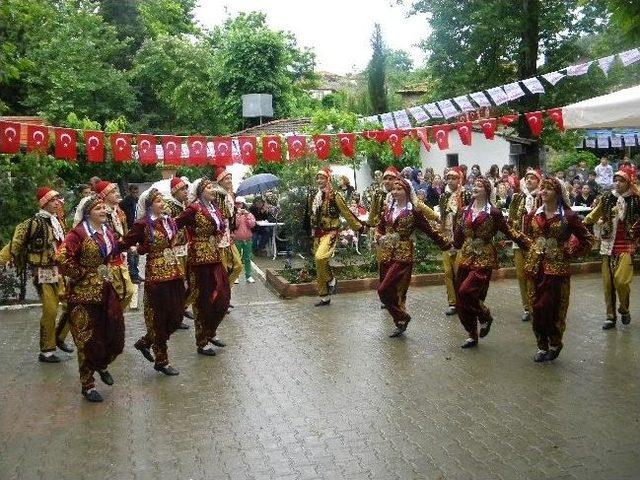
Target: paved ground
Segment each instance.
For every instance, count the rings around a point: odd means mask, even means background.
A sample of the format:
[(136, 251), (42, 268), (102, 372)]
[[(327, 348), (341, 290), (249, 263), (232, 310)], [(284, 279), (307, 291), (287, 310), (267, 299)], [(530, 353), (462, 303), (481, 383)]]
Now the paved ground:
[(173, 362), (182, 375), (171, 379), (158, 374), (131, 346), (141, 331), (141, 314), (129, 315), (126, 352), (111, 366), (116, 386), (100, 386), (106, 402), (94, 406), (80, 397), (74, 354), (59, 366), (35, 363), (37, 344), (37, 312), (2, 312), (0, 324), (0, 479), (219, 479), (277, 478), (582, 479), (633, 479), (640, 477), (640, 278), (634, 286), (634, 325), (605, 333), (600, 330), (602, 302), (598, 275), (575, 277), (565, 351), (555, 365), (536, 365), (530, 360), (535, 348), (529, 325), (522, 324), (513, 302), (517, 290), (514, 281), (494, 282), (488, 299), (496, 318), (494, 329), (477, 351), (461, 351), (457, 345), (465, 338), (456, 318), (444, 318), (442, 287), (413, 288), (407, 304), (415, 317), (404, 340), (387, 339), (392, 324), (386, 313), (379, 309), (374, 293), (339, 295), (330, 308), (314, 309), (309, 298), (287, 301), (276, 300), (261, 284), (237, 286), (234, 295), (235, 310), (225, 321), (222, 333), (230, 345), (214, 359), (195, 355), (192, 331), (178, 332), (169, 344)]

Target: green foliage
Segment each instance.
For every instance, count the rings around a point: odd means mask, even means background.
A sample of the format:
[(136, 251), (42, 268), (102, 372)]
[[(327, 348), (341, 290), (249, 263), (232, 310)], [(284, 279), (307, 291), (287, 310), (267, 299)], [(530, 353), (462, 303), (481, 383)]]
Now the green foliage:
[(588, 170), (593, 170), (600, 160), (592, 152), (581, 150), (580, 151), (568, 152), (558, 155), (550, 162), (549, 167), (550, 171), (554, 172), (562, 171), (566, 171), (570, 166), (575, 165), (583, 161), (586, 162)]
[(10, 270), (3, 267), (0, 270), (0, 304), (4, 304), (13, 299), (17, 298), (20, 287), (20, 282), (17, 276)]
[(368, 91), (373, 113), (382, 113), (388, 111), (387, 90), (385, 77), (386, 63), (386, 51), (384, 42), (382, 36), (380, 25), (376, 23), (374, 26), (374, 31), (372, 35), (371, 42), (373, 53), (367, 68), (368, 82)]
[(194, 34), (198, 31), (193, 20), (193, 11), (196, 5), (196, 0), (147, 0), (138, 3), (138, 10), (141, 21), (148, 36), (154, 38), (164, 35)]

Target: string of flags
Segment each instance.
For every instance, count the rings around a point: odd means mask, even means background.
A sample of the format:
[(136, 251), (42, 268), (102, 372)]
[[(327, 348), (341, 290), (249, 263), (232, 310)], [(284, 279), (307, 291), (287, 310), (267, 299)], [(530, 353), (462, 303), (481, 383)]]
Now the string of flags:
[[(144, 165), (153, 165), (162, 160), (165, 165), (214, 166), (226, 166), (236, 163), (256, 165), (259, 154), (264, 162), (275, 162), (292, 161), (313, 154), (320, 160), (327, 160), (334, 148), (347, 158), (356, 156), (357, 137), (382, 143), (387, 142), (395, 156), (402, 156), (404, 139), (410, 137), (418, 139), (426, 150), (430, 150), (433, 142), (441, 150), (449, 149), (449, 136), (452, 131), (456, 131), (463, 145), (471, 146), (473, 129), (482, 131), (486, 139), (493, 140), (498, 127), (508, 127), (520, 117), (519, 113), (499, 117), (427, 126), (388, 130), (371, 130), (347, 133), (308, 135), (294, 134), (286, 136), (279, 135), (223, 137), (214, 137), (210, 139), (203, 135), (186, 136), (120, 133), (105, 134), (102, 130), (80, 130), (7, 121), (0, 121), (0, 153), (13, 154), (20, 152), (22, 128), (26, 128), (26, 152), (50, 153), (51, 134), (53, 134), (53, 154), (57, 159), (75, 160), (78, 156), (78, 143), (82, 140), (87, 161), (99, 163), (105, 161), (107, 141), (110, 148), (112, 160), (116, 162), (138, 161)], [(533, 135), (539, 136), (543, 127), (543, 113), (560, 129), (564, 130), (562, 108), (523, 113)]]
[(584, 136), (576, 147), (581, 148), (601, 149), (635, 147), (637, 144), (637, 137), (640, 138), (640, 130), (627, 129), (614, 131), (608, 130), (587, 130)]
[(547, 93), (542, 80), (552, 86), (556, 86), (559, 82), (568, 77), (574, 77), (586, 74), (592, 65), (597, 65), (606, 76), (617, 58), (624, 67), (640, 61), (640, 47), (629, 50), (551, 72), (519, 81), (456, 97), (399, 110), (361, 118), (360, 125), (373, 124), (382, 125), (383, 129), (388, 130), (410, 128), (411, 122), (407, 110), (417, 125), (424, 124), (431, 120), (439, 121), (454, 118), (481, 109), (502, 105), (528, 95)]

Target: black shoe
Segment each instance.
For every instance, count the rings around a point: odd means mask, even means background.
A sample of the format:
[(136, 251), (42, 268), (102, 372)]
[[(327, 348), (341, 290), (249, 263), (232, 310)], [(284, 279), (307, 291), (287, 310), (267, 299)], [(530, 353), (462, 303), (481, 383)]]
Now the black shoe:
[(155, 366), (154, 364), (154, 369), (168, 376), (174, 376), (179, 374), (179, 371), (170, 365), (162, 366)]
[(461, 348), (466, 349), (475, 347), (478, 345), (478, 341), (473, 339), (470, 339), (470, 338), (466, 340), (465, 341), (461, 346)]
[(616, 323), (615, 320), (609, 319), (607, 319), (602, 326), (603, 331), (604, 330), (607, 330), (612, 329), (616, 327)]
[(630, 313), (622, 313), (621, 316), (621, 320), (622, 324), (626, 325), (630, 324), (631, 320), (631, 318)]
[(534, 355), (533, 360), (535, 361), (533, 362), (539, 363), (547, 361), (547, 354), (548, 352), (540, 350)]
[(188, 310), (185, 310), (183, 314), (184, 317), (193, 320), (195, 317), (192, 311)]
[(552, 361), (556, 359), (559, 355), (561, 350), (562, 350), (562, 346), (559, 347), (554, 349), (555, 348), (550, 348), (545, 357), (546, 362), (547, 361)]
[(110, 386), (114, 384), (114, 382), (113, 378), (109, 372), (107, 371), (109, 370), (104, 370), (102, 371), (98, 371), (98, 373), (103, 383)]
[(40, 362), (47, 363), (57, 363), (61, 362), (60, 358), (54, 354), (48, 356), (43, 353), (40, 353), (38, 358)]
[(151, 352), (148, 348), (134, 344), (134, 348), (135, 348), (140, 351), (143, 355), (148, 361), (153, 363), (155, 360)]
[(527, 322), (531, 321), (531, 313), (528, 311), (524, 311), (522, 318), (521, 317), (522, 322)]
[(447, 316), (451, 316), (456, 314), (457, 312), (456, 307), (452, 305), (450, 305), (445, 311), (445, 315)]
[(234, 309), (235, 308), (234, 305), (230, 304), (228, 306), (229, 309)]
[(92, 390), (82, 392), (82, 395), (90, 402), (98, 403), (103, 401), (102, 397), (97, 390), (93, 389), (90, 389)]
[(187, 330), (191, 327), (189, 325), (183, 322), (176, 328), (183, 330)]
[(487, 321), (487, 322), (481, 324), (481, 327), (479, 331), (479, 337), (482, 338), (486, 337), (490, 331), (491, 326), (493, 321), (494, 320), (490, 317)]
[(406, 326), (397, 326), (395, 330), (389, 335), (389, 338), (395, 338), (403, 335), (406, 329)]
[(74, 349), (64, 341), (58, 341), (57, 344), (57, 348), (64, 352), (69, 353), (73, 353), (74, 351)]
[(221, 347), (225, 347), (226, 345), (225, 343), (220, 340), (216, 339), (211, 340), (211, 342), (214, 346)]
[(314, 306), (317, 307), (325, 306), (329, 305), (331, 300), (329, 299), (325, 300), (321, 300), (315, 303)]
[(209, 356), (215, 356), (216, 354), (216, 353), (213, 349), (209, 350), (204, 350), (203, 348), (199, 347), (197, 350), (198, 353), (202, 355)]

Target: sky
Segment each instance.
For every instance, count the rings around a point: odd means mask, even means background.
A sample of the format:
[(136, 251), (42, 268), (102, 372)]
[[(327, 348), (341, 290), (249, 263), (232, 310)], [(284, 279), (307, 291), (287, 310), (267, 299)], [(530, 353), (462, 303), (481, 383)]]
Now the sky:
[(295, 34), (299, 45), (313, 48), (316, 55), (316, 70), (340, 74), (344, 74), (362, 70), (366, 66), (371, 54), (370, 39), (375, 21), (380, 23), (385, 41), (390, 48), (407, 50), (416, 65), (421, 65), (424, 60), (424, 53), (415, 45), (428, 35), (430, 31), (426, 16), (422, 14), (406, 18), (409, 0), (405, 0), (404, 5), (395, 5), (395, 0), (325, 0), (321, 1), (297, 0), (200, 0), (195, 15), (198, 22), (205, 27), (209, 28), (222, 23), (228, 14), (234, 15), (240, 12), (261, 11), (267, 15), (267, 22), (270, 27), (277, 30), (286, 30)]

